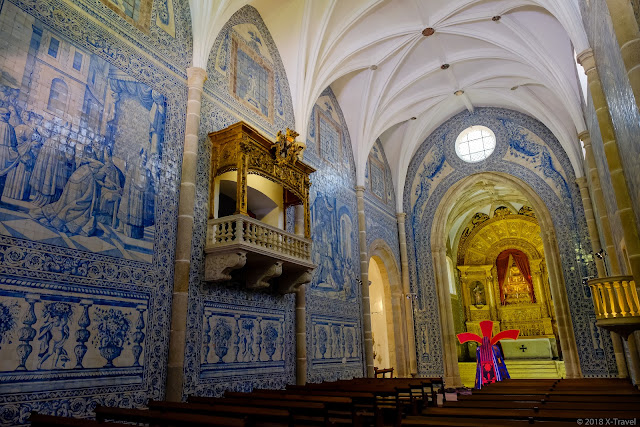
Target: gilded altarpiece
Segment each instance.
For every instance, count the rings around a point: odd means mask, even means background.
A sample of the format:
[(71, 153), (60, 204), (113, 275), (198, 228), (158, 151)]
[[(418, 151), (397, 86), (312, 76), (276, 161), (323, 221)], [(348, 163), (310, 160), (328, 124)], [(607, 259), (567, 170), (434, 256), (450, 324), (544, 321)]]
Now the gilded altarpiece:
[[(552, 357), (558, 357), (557, 344), (557, 333), (547, 271), (545, 265), (543, 245), (537, 220), (530, 210), (521, 210), (518, 215), (509, 211), (497, 212), (491, 219), (486, 215), (476, 215), (463, 233), (459, 244), (457, 266), (460, 273), (461, 288), (466, 328), (468, 332), (480, 333), (479, 322), (483, 320), (494, 320), (494, 334), (502, 330), (519, 329), (521, 338), (548, 342)], [(529, 274), (524, 275), (509, 252), (517, 253), (526, 258)], [(505, 271), (500, 281), (496, 261), (501, 254), (507, 254)], [(521, 356), (527, 357), (524, 349)]]

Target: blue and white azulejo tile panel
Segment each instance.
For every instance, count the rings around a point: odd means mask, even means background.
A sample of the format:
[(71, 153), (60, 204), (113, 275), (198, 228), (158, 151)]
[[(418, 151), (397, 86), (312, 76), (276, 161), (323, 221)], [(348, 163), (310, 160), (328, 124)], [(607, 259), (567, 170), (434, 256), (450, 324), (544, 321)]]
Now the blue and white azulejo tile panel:
[[(0, 424), (9, 425), (25, 423), (30, 411), (80, 417), (89, 416), (95, 404), (143, 406), (148, 398), (162, 399), (164, 392), (177, 210), (177, 188), (185, 122), (186, 86), (179, 73), (166, 72), (181, 68), (181, 53), (173, 57), (167, 50), (172, 44), (157, 41), (157, 27), (152, 23), (148, 34), (139, 33), (138, 43), (130, 44), (132, 24), (116, 15), (99, 0), (76, 2), (21, 0), (0, 0), (0, 208), (0, 316), (2, 320), (0, 350)], [(183, 4), (178, 6), (176, 38), (184, 40)]]

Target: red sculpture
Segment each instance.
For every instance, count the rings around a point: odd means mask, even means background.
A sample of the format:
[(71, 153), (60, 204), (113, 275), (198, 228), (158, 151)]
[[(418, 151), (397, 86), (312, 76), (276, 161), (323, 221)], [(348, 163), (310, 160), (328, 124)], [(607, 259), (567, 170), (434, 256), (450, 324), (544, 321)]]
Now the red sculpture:
[(474, 341), (480, 344), (477, 348), (476, 353), (477, 364), (476, 379), (476, 389), (480, 389), (484, 385), (505, 379), (510, 377), (507, 370), (502, 353), (496, 343), (503, 339), (517, 339), (519, 334), (519, 330), (510, 330), (502, 331), (492, 337), (493, 320), (486, 320), (479, 323), (483, 336), (482, 338), (476, 334), (467, 332), (459, 334), (457, 336), (461, 344), (470, 341)]

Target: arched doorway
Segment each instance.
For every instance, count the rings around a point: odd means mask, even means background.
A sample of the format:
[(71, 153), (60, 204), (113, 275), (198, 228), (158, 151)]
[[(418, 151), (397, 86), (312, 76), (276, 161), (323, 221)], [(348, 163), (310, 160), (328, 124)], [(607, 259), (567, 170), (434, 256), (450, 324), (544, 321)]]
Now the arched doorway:
[[(559, 251), (555, 238), (554, 226), (548, 209), (539, 197), (526, 183), (510, 175), (492, 172), (484, 172), (469, 176), (449, 188), (436, 210), (431, 231), (431, 240), (443, 340), (444, 370), (448, 384), (461, 385), (460, 372), (457, 358), (460, 353), (455, 335), (461, 321), (455, 319), (454, 304), (451, 297), (450, 264), (447, 257), (455, 259), (460, 273), (457, 287), (464, 313), (465, 327), (474, 333), (473, 325), (486, 318), (496, 321), (498, 329), (502, 321), (507, 328), (513, 327), (514, 321), (525, 329), (534, 326), (526, 331), (530, 338), (540, 340), (546, 336), (551, 347), (554, 336), (559, 341), (568, 377), (580, 376), (574, 333), (570, 319), (568, 302), (561, 270)], [(508, 301), (503, 297), (506, 276), (498, 278), (496, 260), (499, 255), (510, 250), (517, 250), (524, 254), (529, 264), (536, 266), (536, 284), (525, 286), (514, 277), (511, 288), (523, 287), (521, 295), (509, 296)], [(526, 317), (523, 313), (535, 313), (539, 314)], [(507, 263), (512, 262), (514, 258), (507, 258)]]
[(374, 366), (381, 369), (394, 367), (394, 376), (403, 377), (408, 376), (410, 371), (408, 356), (409, 352), (409, 339), (407, 317), (404, 301), (405, 297), (402, 291), (400, 274), (397, 261), (387, 243), (382, 240), (375, 240), (369, 250), (369, 274), (370, 286), (369, 290), (370, 302), (371, 324), (373, 339)]

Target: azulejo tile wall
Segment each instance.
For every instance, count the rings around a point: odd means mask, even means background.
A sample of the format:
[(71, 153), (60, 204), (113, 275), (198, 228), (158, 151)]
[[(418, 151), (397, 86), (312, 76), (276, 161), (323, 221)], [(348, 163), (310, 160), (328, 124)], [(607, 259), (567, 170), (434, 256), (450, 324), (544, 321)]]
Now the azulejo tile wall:
[[(546, 127), (531, 117), (510, 110), (491, 108), (479, 108), (473, 114), (466, 112), (458, 114), (435, 130), (421, 145), (409, 167), (405, 191), (406, 197), (404, 205), (407, 216), (407, 232), (411, 288), (419, 295), (414, 314), (415, 322), (418, 368), (421, 375), (443, 375), (442, 341), (431, 251), (431, 228), (434, 214), (447, 190), (455, 183), (473, 174), (487, 171), (507, 173), (527, 183), (542, 199), (551, 215), (560, 252), (562, 268), (578, 350), (582, 373), (587, 377), (606, 376), (617, 372), (609, 335), (596, 327), (591, 297), (587, 288), (581, 284), (581, 278), (593, 274), (595, 266), (583, 264), (576, 254), (589, 245), (586, 223), (574, 174), (569, 161), (558, 141)], [(471, 125), (485, 125), (496, 134), (497, 142), (495, 152), (484, 161), (473, 164), (465, 163), (456, 156), (454, 145), (457, 135)]]
[[(23, 424), (31, 410), (81, 417), (89, 415), (96, 404), (142, 406), (148, 398), (163, 398), (177, 206), (177, 192), (184, 128), (185, 83), (182, 77), (189, 49), (173, 49), (190, 30), (183, 3), (173, 10), (175, 33), (172, 37), (151, 22), (145, 34), (99, 1), (0, 1), (0, 125), (3, 150), (0, 159), (0, 361), (0, 424)], [(150, 16), (158, 14), (154, 4)]]
[(254, 126), (274, 140), (278, 130), (294, 127), (294, 118), (286, 74), (275, 43), (256, 9), (247, 5), (234, 14), (222, 29), (211, 51), (207, 69), (208, 79), (205, 85), (202, 103), (196, 190), (196, 203), (191, 266), (183, 395), (191, 394), (217, 396), (228, 390), (249, 391), (255, 388), (281, 388), (295, 381), (295, 368), (294, 295), (281, 296), (267, 292), (247, 291), (242, 283), (207, 284), (203, 281), (204, 261), (203, 254), (208, 213), (209, 176), (211, 148), (207, 135), (242, 120)]
[[(581, 2), (580, 6), (586, 33), (595, 56), (601, 82), (607, 101), (620, 153), (625, 153), (621, 157), (624, 173), (630, 196), (634, 209), (638, 226), (640, 225), (640, 146), (637, 142), (637, 136), (640, 132), (640, 112), (636, 104), (634, 95), (629, 82), (618, 42), (616, 38), (606, 0), (595, 0), (588, 2)], [(599, 130), (590, 125), (591, 137)], [(637, 12), (638, 3), (634, 2), (633, 6)]]
[(348, 130), (341, 109), (331, 89), (327, 88), (322, 93), (315, 104), (310, 120), (310, 130), (303, 159), (317, 170), (311, 177), (310, 202), (311, 206), (312, 260), (318, 266), (314, 272), (312, 282), (308, 284), (306, 292), (308, 381), (315, 382), (363, 376), (360, 290), (358, 281), (360, 277), (357, 210), (355, 194), (355, 167)]
[[(609, 172), (597, 115), (595, 111), (591, 97), (589, 97), (585, 114), (588, 127), (590, 130), (591, 141), (601, 186), (606, 205), (607, 214), (614, 242), (620, 242), (624, 240), (624, 234), (619, 216), (614, 213), (617, 211), (617, 203), (611, 179)], [(618, 259), (621, 260), (625, 259), (621, 249), (619, 245), (615, 245)], [(600, 220), (600, 215), (595, 215), (599, 231), (603, 229)], [(610, 255), (604, 258), (607, 265), (608, 272), (612, 271), (610, 267)], [(626, 263), (622, 263), (621, 268), (626, 270)], [(600, 241), (605, 242), (604, 236), (600, 235)]]
[(370, 248), (372, 243), (377, 239), (382, 239), (387, 243), (393, 252), (397, 265), (398, 271), (400, 271), (400, 262), (397, 221), (395, 209), (396, 205), (395, 193), (393, 184), (391, 171), (382, 144), (378, 138), (370, 152), (365, 173), (365, 210), (367, 238), (367, 247)]

